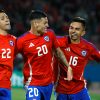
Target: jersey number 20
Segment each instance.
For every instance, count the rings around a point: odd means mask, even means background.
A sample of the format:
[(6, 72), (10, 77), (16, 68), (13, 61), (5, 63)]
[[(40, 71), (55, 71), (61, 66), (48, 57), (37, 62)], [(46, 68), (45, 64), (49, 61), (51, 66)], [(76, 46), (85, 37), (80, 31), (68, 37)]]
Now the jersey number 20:
[(29, 97), (38, 96), (38, 89), (36, 88), (28, 88), (29, 93)]
[(45, 45), (43, 45), (40, 47), (35, 48), (38, 49), (38, 56), (42, 56), (43, 54), (47, 54), (48, 52), (47, 46)]

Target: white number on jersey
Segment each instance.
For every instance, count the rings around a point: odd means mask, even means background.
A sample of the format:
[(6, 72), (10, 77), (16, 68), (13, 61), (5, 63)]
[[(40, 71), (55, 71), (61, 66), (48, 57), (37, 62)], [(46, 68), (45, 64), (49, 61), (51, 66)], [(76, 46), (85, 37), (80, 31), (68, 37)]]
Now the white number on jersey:
[(43, 54), (47, 54), (48, 52), (47, 46), (45, 45), (43, 45), (40, 47), (35, 48), (38, 49), (38, 56), (42, 56)]
[(11, 58), (11, 54), (10, 56), (11, 52), (11, 49), (9, 48), (5, 49), (1, 49), (2, 51), (2, 58)]
[(29, 97), (33, 97), (32, 93), (33, 91), (33, 89), (32, 88), (28, 88), (29, 93)]
[(76, 66), (78, 61), (78, 57), (75, 57), (71, 56), (69, 61), (69, 65), (71, 65)]
[[(29, 97), (38, 96), (38, 89), (36, 88), (28, 88), (29, 93)], [(32, 91), (33, 92), (35, 93), (33, 95)], [(35, 90), (33, 90), (33, 89), (34, 89)]]
[(34, 95), (37, 96), (38, 96), (38, 89), (36, 88), (34, 88)]

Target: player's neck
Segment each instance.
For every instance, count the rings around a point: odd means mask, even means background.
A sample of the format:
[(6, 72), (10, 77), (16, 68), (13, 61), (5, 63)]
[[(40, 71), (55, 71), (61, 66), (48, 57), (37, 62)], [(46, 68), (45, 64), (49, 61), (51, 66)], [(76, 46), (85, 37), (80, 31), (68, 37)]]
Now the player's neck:
[(74, 44), (79, 44), (80, 42), (80, 40), (71, 40), (71, 43)]
[(30, 29), (30, 31), (29, 32), (35, 35), (40, 36), (40, 34), (34, 29)]
[(7, 35), (9, 33), (5, 30), (0, 29), (0, 35)]

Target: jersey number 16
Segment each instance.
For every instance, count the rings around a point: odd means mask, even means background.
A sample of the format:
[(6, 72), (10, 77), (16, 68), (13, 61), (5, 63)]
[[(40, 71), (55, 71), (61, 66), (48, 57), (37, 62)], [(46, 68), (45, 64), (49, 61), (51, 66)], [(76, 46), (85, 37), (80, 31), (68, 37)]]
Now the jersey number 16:
[(76, 66), (78, 61), (78, 57), (74, 56), (76, 57), (71, 56), (69, 61), (69, 65), (71, 65)]

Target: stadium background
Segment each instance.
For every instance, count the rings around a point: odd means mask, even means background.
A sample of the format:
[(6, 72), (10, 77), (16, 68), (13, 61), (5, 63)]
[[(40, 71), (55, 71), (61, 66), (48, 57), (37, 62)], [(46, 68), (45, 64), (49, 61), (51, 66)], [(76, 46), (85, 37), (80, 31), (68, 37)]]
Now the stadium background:
[[(29, 27), (27, 18), (29, 13), (31, 9), (38, 9), (45, 11), (48, 15), (50, 27), (55, 31), (56, 35), (66, 35), (67, 33), (68, 27), (68, 23), (73, 17), (78, 16), (83, 17), (87, 19), (87, 32), (85, 36), (83, 37), (94, 43), (100, 50), (100, 0), (0, 0), (0, 9), (2, 9), (6, 10), (8, 14), (11, 21), (12, 29), (10, 32), (12, 34), (18, 37), (26, 31), (28, 30), (28, 26)], [(100, 100), (100, 95), (99, 97), (100, 91), (100, 64), (99, 64), (95, 62), (90, 62), (87, 66), (85, 70), (85, 74), (84, 75), (87, 80), (88, 84), (88, 88), (90, 92), (92, 99), (93, 100)], [(12, 78), (12, 95), (13, 99), (11, 100), (25, 100), (25, 93), (22, 87), (23, 87), (23, 74), (22, 76), (23, 61), (21, 55), (19, 54), (16, 59), (14, 65), (14, 72)], [(54, 100), (53, 95), (51, 100)]]

